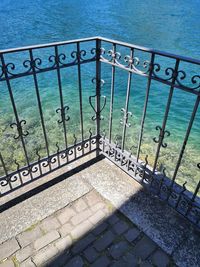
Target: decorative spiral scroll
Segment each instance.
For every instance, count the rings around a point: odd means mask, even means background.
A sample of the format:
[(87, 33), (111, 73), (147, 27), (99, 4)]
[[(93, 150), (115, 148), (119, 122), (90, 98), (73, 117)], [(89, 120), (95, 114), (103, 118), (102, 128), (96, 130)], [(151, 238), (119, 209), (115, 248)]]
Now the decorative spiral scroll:
[(160, 64), (156, 63), (153, 64), (152, 75), (155, 77), (159, 79), (161, 79), (165, 81), (169, 81), (173, 79), (171, 78), (176, 78), (178, 74), (174, 69), (170, 67), (166, 68), (164, 72), (167, 77), (168, 78), (164, 78), (157, 75), (158, 72), (160, 72), (161, 68)]
[(125, 63), (128, 63), (125, 67), (135, 71), (136, 73), (143, 74), (147, 74), (150, 70), (150, 66), (151, 68), (150, 62), (146, 60), (144, 61), (143, 62), (142, 67), (147, 70), (146, 71), (138, 70), (140, 69), (136, 68), (136, 66), (140, 65), (140, 61), (138, 57), (131, 57), (128, 55), (127, 54), (124, 58)]
[(112, 59), (108, 60), (114, 63), (121, 64), (118, 62), (121, 58), (121, 54), (118, 52), (114, 52), (113, 50), (109, 50), (107, 53), (109, 57), (112, 57), (110, 58)]
[(45, 160), (41, 163), (42, 167), (46, 167), (51, 165), (52, 164), (56, 163), (57, 159), (55, 156), (51, 156)]
[(15, 134), (14, 139), (18, 139), (18, 138), (27, 136), (29, 133), (28, 131), (23, 132), (22, 125), (25, 125), (26, 123), (26, 121), (25, 120), (21, 120), (21, 121), (18, 122), (20, 123), (13, 123), (9, 125), (11, 126), (9, 127), (14, 128), (15, 125), (17, 128), (18, 133), (17, 137)]
[(65, 59), (66, 61), (66, 55), (63, 53), (60, 54), (56, 56), (57, 55), (53, 55), (49, 56), (49, 62), (53, 63), (53, 66), (51, 67), (55, 67), (57, 65), (61, 65), (61, 66), (66, 64)]
[(28, 68), (27, 72), (30, 72), (32, 68), (33, 69), (42, 70), (42, 68), (40, 66), (42, 65), (42, 61), (41, 59), (37, 57), (38, 58), (36, 58), (32, 60), (26, 60), (23, 62), (23, 66), (26, 68)]
[(18, 175), (16, 174), (9, 176), (5, 178), (0, 181), (0, 186), (4, 187), (8, 185), (9, 183), (13, 183), (17, 181), (18, 179)]
[(163, 141), (166, 135), (166, 137), (169, 137), (170, 136), (170, 132), (166, 130), (162, 131), (164, 130), (159, 126), (156, 126), (155, 129), (160, 131), (159, 137), (158, 140), (155, 136), (153, 139), (154, 142), (157, 143), (161, 144), (162, 147), (165, 148), (167, 147), (167, 143), (163, 143)]
[(183, 80), (186, 78), (186, 73), (183, 71), (178, 71), (178, 74), (176, 80), (177, 84), (182, 87), (188, 89), (193, 90), (195, 90), (199, 89), (200, 91), (200, 75), (196, 75), (192, 76), (191, 81), (192, 84), (197, 85), (193, 87), (189, 87), (185, 85), (180, 81)]
[(174, 68), (169, 67), (164, 70), (164, 74), (168, 77), (167, 78), (161, 77), (158, 75), (156, 74), (160, 72), (161, 68), (160, 64), (156, 63), (153, 64), (153, 69), (152, 73), (153, 77), (154, 77), (160, 80), (167, 81), (172, 81), (173, 78), (174, 80), (174, 84), (182, 87), (183, 88), (190, 90), (195, 90), (200, 89), (200, 75), (195, 75), (191, 77), (191, 83), (196, 86), (191, 87), (183, 84), (182, 81), (186, 79), (187, 75), (183, 70), (176, 71)]
[(182, 198), (179, 203), (179, 207), (182, 211), (183, 210), (187, 211), (189, 207), (189, 201), (188, 201), (184, 198)]
[(32, 167), (31, 165), (31, 173), (36, 173), (39, 169), (37, 165), (33, 165)]
[[(140, 59), (137, 57), (132, 57), (128, 55), (126, 55), (124, 56), (124, 60), (125, 64), (124, 65), (122, 61), (121, 63), (121, 54), (118, 52), (111, 50), (110, 50), (106, 53), (105, 49), (103, 48), (101, 48), (101, 59), (104, 61), (112, 63), (118, 65), (123, 68), (125, 68), (129, 70), (142, 75), (147, 74), (149, 73), (153, 66), (152, 66), (148, 60), (143, 61), (142, 65), (140, 62)], [(135, 68), (139, 65), (141, 65), (143, 69), (145, 69), (144, 71), (137, 68)], [(104, 54), (105, 54), (111, 58), (109, 59), (108, 59), (102, 56)]]
[(61, 119), (56, 122), (60, 123), (58, 124), (63, 123), (66, 121), (69, 121), (70, 120), (70, 116), (66, 116), (66, 114), (65, 114), (67, 110), (68, 112), (69, 108), (68, 106), (66, 106), (56, 109), (56, 113), (59, 113), (60, 111), (61, 115)]
[(101, 56), (101, 55), (105, 54), (105, 49), (103, 48), (98, 48), (100, 49), (94, 48), (91, 49), (91, 54), (94, 54), (95, 55), (94, 58), (97, 58), (97, 55)]
[(79, 62), (84, 61), (84, 58), (82, 58), (86, 56), (86, 50), (81, 50), (79, 51), (74, 51), (71, 53), (71, 57), (75, 59), (74, 62), (75, 63)]
[(125, 127), (130, 127), (131, 125), (132, 124), (128, 123), (128, 119), (130, 115), (132, 118), (132, 113), (130, 112), (125, 112), (127, 111), (123, 108), (121, 108), (121, 112), (124, 114), (123, 119), (120, 120), (120, 124), (125, 125), (127, 126)]

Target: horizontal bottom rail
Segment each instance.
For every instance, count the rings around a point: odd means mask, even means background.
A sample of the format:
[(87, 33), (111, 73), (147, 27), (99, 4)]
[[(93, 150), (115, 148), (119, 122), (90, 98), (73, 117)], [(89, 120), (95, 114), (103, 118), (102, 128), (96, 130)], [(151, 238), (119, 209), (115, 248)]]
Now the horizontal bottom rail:
[(7, 176), (0, 177), (0, 197), (1, 197), (15, 190), (36, 180), (60, 168), (81, 158), (93, 152), (97, 151), (97, 137), (96, 135), (70, 146), (66, 149), (64, 149), (53, 154), (48, 157), (43, 158), (36, 161), (32, 163), (28, 166), (20, 168), (18, 170), (8, 174)]
[(150, 191), (154, 195), (158, 197), (163, 201), (167, 203), (197, 226), (200, 227), (200, 200), (197, 196), (194, 200), (192, 197), (192, 193), (187, 190), (184, 183), (182, 186), (176, 183), (171, 184), (171, 180), (163, 174), (157, 171), (153, 173), (151, 168), (148, 164), (147, 158), (144, 163), (141, 159), (138, 163), (135, 157), (126, 151), (122, 151), (122, 149), (114, 144), (109, 142), (105, 137), (100, 140), (100, 145), (101, 153), (107, 158), (120, 168)]

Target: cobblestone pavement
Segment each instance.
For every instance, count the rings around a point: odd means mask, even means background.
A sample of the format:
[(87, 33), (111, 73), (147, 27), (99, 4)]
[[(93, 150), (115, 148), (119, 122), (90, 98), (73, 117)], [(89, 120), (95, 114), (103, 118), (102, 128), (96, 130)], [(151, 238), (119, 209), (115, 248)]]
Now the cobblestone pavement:
[(132, 267), (137, 266), (146, 267), (155, 266), (162, 267), (169, 266), (171, 267), (175, 265), (169, 256), (163, 251), (130, 221), (94, 190), (93, 190), (82, 197), (50, 216), (41, 221), (36, 223), (15, 237), (6, 241), (0, 245), (0, 267), (15, 267), (19, 266), (24, 267), (47, 266), (57, 267), (61, 266), (68, 267), (79, 267), (83, 266), (104, 267), (108, 266), (117, 267)]

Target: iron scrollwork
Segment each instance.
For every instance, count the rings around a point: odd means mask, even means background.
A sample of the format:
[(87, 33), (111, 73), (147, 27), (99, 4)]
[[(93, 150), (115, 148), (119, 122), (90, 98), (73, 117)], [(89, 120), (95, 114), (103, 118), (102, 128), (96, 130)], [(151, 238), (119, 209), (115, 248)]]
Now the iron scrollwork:
[(130, 127), (131, 125), (128, 121), (129, 116), (132, 117), (132, 112), (126, 112), (126, 109), (122, 108), (121, 107), (121, 111), (124, 115), (123, 114), (123, 119), (120, 120), (120, 124), (124, 125), (125, 123), (126, 127)]
[(153, 139), (154, 142), (157, 143), (161, 144), (162, 147), (165, 148), (167, 147), (167, 143), (163, 143), (163, 141), (165, 137), (169, 137), (170, 136), (170, 132), (166, 130), (164, 130), (159, 126), (157, 125), (155, 128), (155, 129), (160, 131), (158, 140), (155, 136)]
[(59, 65), (64, 66), (66, 64), (65, 61), (67, 57), (66, 56), (64, 53), (62, 53), (58, 55), (53, 55), (49, 56), (49, 62), (53, 63), (52, 68), (57, 66), (61, 66)]
[(66, 122), (64, 121), (69, 121), (70, 120), (70, 116), (67, 115), (66, 117), (66, 111), (70, 110), (69, 109), (69, 106), (65, 106), (57, 109), (56, 108), (56, 113), (59, 113), (60, 111), (61, 115), (61, 120), (60, 118), (57, 122), (60, 124)]
[(15, 134), (14, 139), (19, 139), (21, 137), (25, 137), (30, 133), (26, 130), (27, 131), (23, 131), (22, 126), (23, 125), (27, 124), (26, 123), (26, 121), (24, 120), (19, 121), (18, 123), (14, 123), (10, 124), (10, 126), (13, 130), (14, 126), (16, 126), (18, 133), (18, 135), (16, 135)]
[(75, 59), (73, 63), (76, 63), (84, 61), (84, 57), (86, 56), (86, 50), (81, 50), (79, 51), (72, 51), (71, 56), (71, 57)]
[[(106, 96), (102, 96), (100, 95), (99, 97), (103, 98), (103, 104), (99, 111), (96, 109), (92, 102), (92, 98), (96, 98), (98, 97), (96, 93), (95, 95), (91, 96), (89, 96), (89, 103), (93, 110), (94, 110), (95, 114), (96, 115), (92, 116), (92, 120), (94, 121), (98, 119), (97, 118), (101, 120), (103, 119), (103, 115), (102, 117), (101, 113), (105, 107), (106, 105)], [(96, 78), (93, 78), (92, 81), (93, 84), (94, 82), (98, 83), (98, 86), (103, 86), (105, 82), (102, 79), (98, 81)]]
[[(181, 82), (187, 78), (187, 75), (185, 71), (181, 70), (177, 71), (173, 68), (172, 67), (168, 67), (164, 70), (164, 74), (168, 77), (166, 78), (162, 77), (156, 74), (159, 73), (161, 71), (161, 67), (160, 64), (156, 63), (154, 63), (153, 66), (153, 72), (152, 70), (153, 77), (157, 78), (158, 80), (165, 81), (172, 81), (173, 78), (174, 80), (175, 85), (177, 85), (183, 88), (183, 89), (187, 89), (193, 91), (199, 89), (200, 89), (200, 75), (193, 75), (190, 80), (193, 85), (197, 85), (192, 87), (190, 86), (185, 85)], [(199, 83), (198, 81), (199, 79)]]

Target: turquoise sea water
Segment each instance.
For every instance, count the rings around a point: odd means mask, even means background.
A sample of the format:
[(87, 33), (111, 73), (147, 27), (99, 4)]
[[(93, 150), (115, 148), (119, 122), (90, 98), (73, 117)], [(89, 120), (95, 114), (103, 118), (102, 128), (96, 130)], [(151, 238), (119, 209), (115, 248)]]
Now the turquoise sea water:
[[(200, 19), (199, 15), (200, 7), (199, 0), (184, 1), (160, 0), (149, 1), (129, 0), (84, 1), (78, 0), (45, 0), (25, 1), (1, 0), (0, 7), (1, 34), (0, 41), (0, 49), (2, 49), (88, 37), (97, 35), (128, 42), (195, 58), (200, 59)], [(195, 97), (186, 93), (176, 90), (173, 97), (171, 109), (166, 128), (172, 133), (166, 140), (168, 147), (161, 150), (159, 161), (160, 168), (166, 167), (168, 176), (172, 176), (194, 103)], [(29, 77), (11, 82), (20, 118), (26, 120), (30, 138), (26, 138), (30, 160), (35, 160), (35, 151), (39, 146), (41, 150), (41, 155), (45, 155), (42, 132), (34, 87), (33, 79)], [(59, 116), (55, 111), (59, 106), (59, 98), (56, 72), (38, 75), (38, 79), (51, 153), (56, 151), (56, 145), (57, 141), (60, 147), (64, 146), (63, 137), (63, 130), (57, 123)], [(151, 139), (159, 135), (154, 126), (162, 124), (163, 116), (169, 90), (168, 86), (152, 82), (148, 110), (144, 132), (141, 156), (149, 154), (149, 161), (153, 164), (156, 145)], [(5, 83), (0, 83), (0, 115), (1, 150), (4, 157), (13, 170), (17, 167), (14, 163), (15, 158), (22, 164), (24, 160), (24, 156), (20, 142), (13, 142), (13, 130), (8, 124), (14, 122), (7, 89)], [(198, 111), (178, 176), (178, 181), (182, 182), (186, 180), (190, 181), (189, 187), (194, 187), (200, 177), (196, 164), (200, 161), (200, 144), (199, 133), (200, 125), (199, 121), (200, 115)], [(67, 124), (68, 130), (68, 141), (73, 142), (73, 132), (80, 138), (78, 93), (77, 80), (77, 66), (69, 70), (62, 70), (64, 101), (70, 108), (69, 112), (70, 120)], [(136, 149), (143, 106), (146, 86), (146, 79), (133, 75), (129, 110), (134, 114), (130, 120), (132, 125), (127, 131), (127, 144), (126, 149), (132, 148), (132, 152), (136, 154)], [(120, 137), (123, 132), (119, 122), (122, 117), (120, 109), (124, 107), (127, 81), (127, 74), (117, 70), (114, 107), (113, 128), (113, 140)], [(84, 120), (84, 135), (89, 136), (88, 129), (95, 130), (95, 124), (90, 120), (92, 111), (88, 104), (88, 97), (94, 94), (94, 86), (91, 81), (95, 74), (93, 62), (82, 68), (83, 86)], [(110, 99), (111, 67), (105, 66), (102, 72), (102, 78), (106, 81), (101, 93), (107, 96), (107, 104)], [(101, 127), (108, 131), (108, 118), (109, 105), (107, 105), (103, 113), (105, 118)], [(162, 58), (161, 62), (167, 67), (174, 63)], [(52, 53), (51, 49), (44, 51), (43, 58), (47, 57)], [(27, 55), (23, 54), (16, 55), (21, 60), (25, 60)], [(7, 62), (16, 60), (15, 56), (7, 57)], [(195, 67), (194, 72), (199, 75), (199, 69)], [(73, 45), (70, 49), (74, 49)]]

